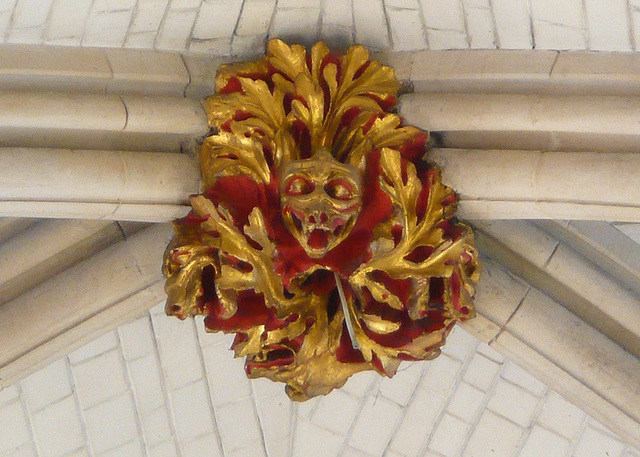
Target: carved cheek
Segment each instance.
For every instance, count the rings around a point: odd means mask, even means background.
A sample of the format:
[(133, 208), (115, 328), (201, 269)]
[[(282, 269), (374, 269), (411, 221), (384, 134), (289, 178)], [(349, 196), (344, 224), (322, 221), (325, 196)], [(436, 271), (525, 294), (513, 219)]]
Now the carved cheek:
[(304, 210), (298, 207), (295, 207), (289, 204), (285, 204), (282, 209), (283, 214), (292, 214), (296, 216), (299, 220), (304, 221), (306, 220), (306, 216)]
[(346, 215), (350, 215), (358, 213), (360, 211), (360, 207), (361, 205), (359, 201), (357, 201), (351, 205), (345, 206), (334, 207), (335, 211), (336, 211), (341, 214)]

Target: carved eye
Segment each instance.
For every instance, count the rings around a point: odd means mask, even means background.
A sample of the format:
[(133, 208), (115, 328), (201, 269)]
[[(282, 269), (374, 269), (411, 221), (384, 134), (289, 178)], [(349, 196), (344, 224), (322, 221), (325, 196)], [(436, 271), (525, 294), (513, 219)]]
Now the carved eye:
[(296, 196), (301, 195), (305, 195), (313, 192), (315, 185), (303, 177), (296, 177), (289, 181), (285, 191), (287, 195)]
[(348, 181), (341, 179), (335, 179), (326, 184), (324, 189), (327, 194), (331, 197), (335, 199), (342, 200), (349, 200), (353, 198), (353, 190), (351, 185)]

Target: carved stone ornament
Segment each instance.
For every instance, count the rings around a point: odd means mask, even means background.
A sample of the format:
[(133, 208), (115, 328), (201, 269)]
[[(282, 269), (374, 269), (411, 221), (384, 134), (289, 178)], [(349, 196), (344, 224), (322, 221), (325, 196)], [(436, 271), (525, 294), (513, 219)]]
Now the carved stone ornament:
[(307, 53), (304, 47), (271, 40), (265, 56), (257, 61), (221, 67), (216, 78), (216, 94), (205, 101), (212, 134), (206, 137), (199, 151), (204, 192), (191, 198), (192, 212), (174, 223), (176, 234), (165, 252), (163, 271), (166, 277), (167, 313), (181, 319), (203, 314), (206, 331), (236, 333), (233, 345), (236, 357), (246, 357), (245, 370), (249, 378), (262, 377), (286, 383), (286, 393), (294, 400), (305, 400), (342, 386), (356, 372), (372, 369), (385, 376), (393, 376), (401, 361), (428, 360), (437, 356), (455, 322), (474, 317), (473, 295), (479, 269), (471, 229), (453, 219), (457, 204), (455, 193), (441, 183), (440, 172), (425, 161), (428, 133), (404, 124), (402, 118), (393, 112), (399, 86), (392, 69), (372, 60), (363, 46), (351, 46), (345, 54), (332, 53), (322, 41)]

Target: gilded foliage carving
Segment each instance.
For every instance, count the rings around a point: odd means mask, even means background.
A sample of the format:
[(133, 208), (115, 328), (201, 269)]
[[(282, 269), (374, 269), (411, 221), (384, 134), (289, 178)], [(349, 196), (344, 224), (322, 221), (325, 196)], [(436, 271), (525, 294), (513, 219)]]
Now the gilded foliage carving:
[(343, 56), (330, 52), (324, 43), (318, 43), (308, 52), (302, 47), (271, 40), (264, 57), (254, 62), (225, 66), (218, 73), (215, 95), (205, 101), (213, 134), (205, 138), (200, 151), (204, 193), (191, 198), (192, 213), (175, 222), (176, 235), (166, 251), (163, 270), (167, 280), (167, 313), (182, 318), (204, 314), (206, 330), (236, 333), (233, 348), (237, 357), (246, 357), (245, 369), (249, 377), (261, 376), (286, 383), (287, 394), (294, 400), (303, 400), (338, 388), (355, 372), (371, 369), (392, 377), (401, 361), (435, 358), (455, 322), (474, 317), (473, 294), (479, 271), (471, 229), (455, 220), (457, 200), (452, 190), (441, 184), (440, 173), (424, 159), (429, 134), (405, 124), (393, 111), (399, 86), (392, 69), (373, 60), (362, 46), (352, 46)]

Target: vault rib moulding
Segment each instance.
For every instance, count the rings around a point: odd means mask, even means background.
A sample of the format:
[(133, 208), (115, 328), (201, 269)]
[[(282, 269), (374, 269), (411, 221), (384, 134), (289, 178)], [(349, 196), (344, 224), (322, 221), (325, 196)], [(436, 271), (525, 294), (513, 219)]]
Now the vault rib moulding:
[(3, 349), (0, 355), (0, 386), (7, 386), (61, 356), (120, 324), (124, 323), (160, 302), (164, 299), (163, 281), (160, 269), (163, 251), (171, 236), (171, 227), (167, 224), (159, 224), (139, 232), (59, 274), (12, 300), (0, 306), (0, 345)]
[(634, 387), (640, 374), (640, 360), (593, 327), (543, 293), (514, 276), (494, 260), (483, 255), (484, 275), (478, 286), (476, 298), (478, 317), (463, 324), (465, 329), (525, 369), (635, 446), (640, 446), (640, 390)]

